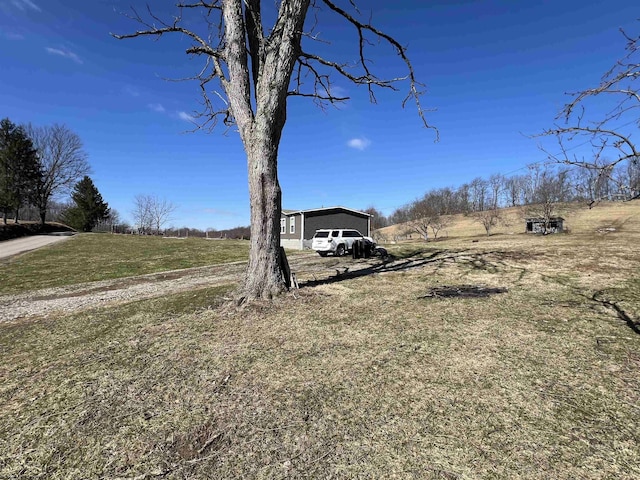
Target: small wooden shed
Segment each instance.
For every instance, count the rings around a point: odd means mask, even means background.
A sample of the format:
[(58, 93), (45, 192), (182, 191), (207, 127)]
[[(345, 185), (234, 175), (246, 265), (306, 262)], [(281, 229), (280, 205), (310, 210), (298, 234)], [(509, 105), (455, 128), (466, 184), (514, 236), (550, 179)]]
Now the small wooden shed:
[(563, 227), (564, 218), (560, 217), (549, 217), (548, 222), (542, 217), (533, 217), (529, 218), (526, 218), (526, 233), (543, 234), (562, 233), (564, 226)]

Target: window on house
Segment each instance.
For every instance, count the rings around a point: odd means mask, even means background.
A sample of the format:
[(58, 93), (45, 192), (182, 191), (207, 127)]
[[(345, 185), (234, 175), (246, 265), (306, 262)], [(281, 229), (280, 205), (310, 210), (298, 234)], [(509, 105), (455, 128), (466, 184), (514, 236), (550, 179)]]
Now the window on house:
[(296, 233), (295, 232), (295, 217), (290, 217), (290, 234)]
[(284, 218), (281, 218), (281, 224), (280, 233), (282, 234), (286, 233), (286, 218), (282, 217)]

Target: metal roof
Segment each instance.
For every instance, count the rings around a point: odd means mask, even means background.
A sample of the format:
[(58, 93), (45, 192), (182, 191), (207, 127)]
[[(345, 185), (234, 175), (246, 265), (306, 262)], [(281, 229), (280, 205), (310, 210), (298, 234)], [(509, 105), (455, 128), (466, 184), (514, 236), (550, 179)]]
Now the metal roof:
[(324, 207), (312, 209), (300, 210), (288, 210), (282, 209), (282, 214), (287, 215), (302, 213), (319, 212), (329, 210), (342, 210), (354, 213), (365, 216), (371, 217), (372, 215), (365, 212), (360, 211), (353, 209), (341, 206), (334, 206), (330, 207)]

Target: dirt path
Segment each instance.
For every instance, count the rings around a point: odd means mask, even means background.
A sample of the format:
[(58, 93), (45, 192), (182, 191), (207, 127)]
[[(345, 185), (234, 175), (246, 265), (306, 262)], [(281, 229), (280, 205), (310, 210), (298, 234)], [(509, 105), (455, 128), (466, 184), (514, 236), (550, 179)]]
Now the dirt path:
[(36, 235), (32, 236), (8, 240), (0, 242), (0, 259), (40, 248), (44, 246), (59, 242), (70, 238), (70, 236), (58, 235)]
[[(139, 276), (79, 284), (68, 286), (31, 291), (15, 295), (0, 295), (0, 321), (5, 321), (36, 316), (46, 316), (62, 312), (68, 313), (101, 306), (120, 304), (192, 290), (238, 282), (246, 265), (245, 261), (225, 264), (170, 271)], [(299, 279), (315, 277), (316, 273), (320, 276), (335, 275), (337, 270), (352, 261), (346, 258), (336, 259), (306, 255), (290, 258), (292, 271), (296, 272)]]

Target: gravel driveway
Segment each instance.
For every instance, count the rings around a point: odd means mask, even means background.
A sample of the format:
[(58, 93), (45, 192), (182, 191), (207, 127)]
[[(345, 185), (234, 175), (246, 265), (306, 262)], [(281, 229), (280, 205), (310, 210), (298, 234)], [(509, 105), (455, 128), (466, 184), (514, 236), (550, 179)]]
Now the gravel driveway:
[[(62, 313), (68, 313), (103, 306), (119, 304), (220, 285), (240, 282), (247, 263), (243, 261), (224, 264), (169, 271), (145, 275), (30, 291), (18, 294), (0, 295), (0, 322), (32, 317), (45, 317)], [(315, 279), (317, 274), (322, 278), (336, 274), (339, 268), (344, 269), (355, 265), (348, 258), (338, 259), (331, 258), (327, 259), (306, 255), (290, 258), (291, 269), (298, 273), (298, 280)], [(360, 267), (366, 267), (370, 262), (359, 261)]]
[(63, 312), (67, 313), (93, 307), (125, 303), (210, 286), (232, 283), (238, 280), (246, 264), (245, 262), (234, 263), (207, 267), (200, 267), (125, 278), (85, 283), (68, 286), (29, 291), (21, 294), (0, 295), (0, 321), (4, 321), (33, 316), (43, 316)]

